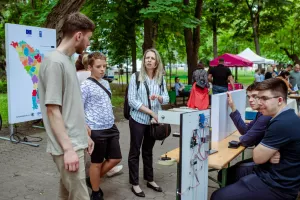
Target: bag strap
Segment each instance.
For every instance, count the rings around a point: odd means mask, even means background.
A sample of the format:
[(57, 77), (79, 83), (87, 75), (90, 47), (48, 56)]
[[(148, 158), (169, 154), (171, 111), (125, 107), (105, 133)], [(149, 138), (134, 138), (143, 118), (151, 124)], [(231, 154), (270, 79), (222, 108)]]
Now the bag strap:
[(139, 76), (140, 72), (135, 72), (136, 79), (136, 83), (137, 89), (138, 90), (140, 85)]
[(151, 106), (150, 97), (150, 91), (148, 86), (145, 80), (144, 83), (146, 90), (148, 102), (149, 109), (151, 110)]
[(111, 100), (111, 93), (98, 81), (91, 77), (87, 78), (95, 83), (105, 91)]

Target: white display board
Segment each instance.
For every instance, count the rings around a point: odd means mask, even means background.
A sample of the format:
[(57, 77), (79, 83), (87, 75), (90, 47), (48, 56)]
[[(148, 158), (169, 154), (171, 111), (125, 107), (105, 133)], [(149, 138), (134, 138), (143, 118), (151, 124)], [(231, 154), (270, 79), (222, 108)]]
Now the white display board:
[(288, 98), (287, 101), (287, 107), (291, 109), (294, 109), (295, 112), (298, 116), (298, 108), (296, 99), (292, 99)]
[[(180, 116), (180, 128), (181, 132), (180, 143), (180, 156), (179, 171), (180, 175), (179, 177), (178, 196), (180, 200), (207, 200), (208, 188), (208, 162), (209, 140), (210, 110), (202, 110), (204, 111), (199, 111), (183, 113)], [(200, 117), (198, 116), (201, 115), (205, 117), (204, 123), (200, 123), (205, 127), (201, 128), (199, 121)], [(195, 136), (195, 143), (191, 141), (193, 141), (193, 136)]]
[[(227, 93), (222, 93), (213, 95), (212, 94), (211, 112), (212, 137), (212, 141), (219, 141), (225, 138), (232, 133), (237, 130), (234, 124), (229, 115), (232, 112), (230, 107), (228, 106)], [(246, 91), (244, 90), (236, 90), (231, 92), (230, 92), (233, 100), (235, 104), (236, 108), (241, 114), (243, 120), (245, 120), (246, 97)]]
[(5, 24), (6, 59), (7, 69), (6, 67), (7, 75), (8, 101), (9, 123), (11, 124), (34, 120), (43, 118), (42, 117), (39, 104), (38, 85), (38, 74), (41, 62), (42, 62), (47, 52), (52, 51), (56, 48), (56, 30), (37, 27), (19, 25), (15, 24)]

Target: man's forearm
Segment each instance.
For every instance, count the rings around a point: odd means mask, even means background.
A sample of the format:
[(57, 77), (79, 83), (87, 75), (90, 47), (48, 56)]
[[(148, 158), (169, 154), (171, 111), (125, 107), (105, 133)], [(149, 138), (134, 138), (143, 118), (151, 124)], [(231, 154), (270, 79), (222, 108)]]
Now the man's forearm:
[(73, 149), (73, 147), (69, 137), (66, 131), (63, 119), (60, 111), (59, 108), (47, 108), (47, 113), (50, 124), (52, 131), (55, 136), (57, 140), (64, 152), (69, 150)]
[(229, 78), (230, 83), (232, 86), (232, 90), (235, 90), (234, 81), (232, 77)]

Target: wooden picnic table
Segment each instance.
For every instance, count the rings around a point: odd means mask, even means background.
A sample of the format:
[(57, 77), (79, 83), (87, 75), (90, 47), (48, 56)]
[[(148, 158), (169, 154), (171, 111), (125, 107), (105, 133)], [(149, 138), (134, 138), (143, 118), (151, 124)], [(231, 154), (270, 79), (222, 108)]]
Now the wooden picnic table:
[[(209, 155), (208, 160), (208, 167), (214, 169), (208, 171), (222, 170), (222, 183), (220, 183), (216, 180), (210, 177), (209, 178), (214, 181), (218, 183), (223, 187), (226, 185), (227, 177), (227, 169), (230, 165), (230, 162), (239, 155), (239, 154), (244, 152), (245, 148), (246, 147), (240, 146), (240, 147), (236, 149), (228, 148), (228, 143), (233, 140), (238, 141), (239, 141), (240, 134), (237, 130), (226, 138), (218, 142), (212, 142), (212, 148), (213, 150), (217, 150), (219, 152)], [(178, 163), (180, 159), (180, 150), (181, 149), (177, 148), (166, 153), (168, 157), (176, 159)], [(161, 156), (165, 156), (165, 154)]]

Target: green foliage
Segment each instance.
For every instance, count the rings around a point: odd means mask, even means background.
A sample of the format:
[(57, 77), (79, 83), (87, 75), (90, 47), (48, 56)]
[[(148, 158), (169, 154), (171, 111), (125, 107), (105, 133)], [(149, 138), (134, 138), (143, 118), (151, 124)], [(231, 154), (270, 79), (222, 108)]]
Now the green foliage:
[(5, 57), (5, 23), (9, 23), (26, 25), (31, 26), (43, 26), (47, 16), (51, 10), (56, 4), (58, 0), (52, 0), (44, 1), (40, 0), (32, 1), (15, 1), (11, 0), (9, 1), (5, 1), (5, 3), (1, 3), (4, 1), (0, 1), (0, 74), (2, 79), (4, 73), (2, 73), (3, 65)]
[(3, 125), (8, 125), (8, 109), (7, 98), (7, 94), (1, 94), (0, 92), (0, 113), (2, 117)]
[(0, 94), (3, 93), (1, 94), (6, 94), (7, 92), (7, 82), (5, 81), (1, 81), (0, 79)]
[(138, 12), (142, 6), (141, 2), (136, 0), (128, 1), (117, 0), (109, 1), (96, 1), (90, 0), (83, 6), (82, 12), (89, 16), (92, 20), (96, 22), (97, 28), (93, 35), (93, 42), (91, 45), (91, 50), (99, 50), (107, 54), (109, 58), (109, 63), (112, 65), (124, 63), (131, 57), (131, 45), (137, 40), (133, 32), (138, 32), (138, 27), (135, 25), (141, 25), (142, 21), (139, 16)]

